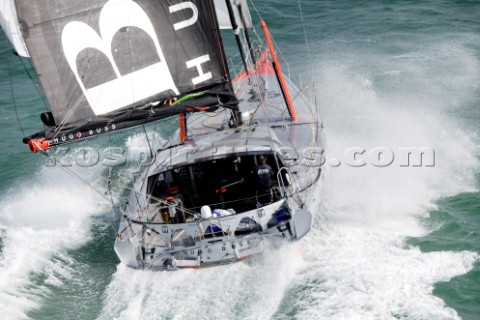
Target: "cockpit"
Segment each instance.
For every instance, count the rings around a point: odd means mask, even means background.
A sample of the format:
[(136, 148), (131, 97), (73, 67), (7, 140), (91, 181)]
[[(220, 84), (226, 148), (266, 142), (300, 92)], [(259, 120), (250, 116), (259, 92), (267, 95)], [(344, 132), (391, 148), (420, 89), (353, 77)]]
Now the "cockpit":
[[(147, 190), (149, 201), (148, 211), (153, 223), (183, 223), (195, 220), (200, 212), (203, 206), (209, 206), (214, 215), (223, 216), (232, 215), (256, 209), (281, 199), (284, 195), (284, 188), (289, 185), (289, 178), (283, 162), (279, 157), (272, 153), (270, 154), (261, 154), (229, 155), (222, 158), (205, 160), (174, 167), (149, 177)], [(256, 176), (262, 157), (266, 160), (266, 164), (271, 168), (271, 188), (259, 188)]]

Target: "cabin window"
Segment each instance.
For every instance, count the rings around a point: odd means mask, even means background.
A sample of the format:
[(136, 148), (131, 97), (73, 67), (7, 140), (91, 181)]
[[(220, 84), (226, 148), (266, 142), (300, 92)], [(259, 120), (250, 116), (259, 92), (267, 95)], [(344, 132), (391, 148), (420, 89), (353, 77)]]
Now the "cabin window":
[(236, 237), (243, 236), (253, 233), (260, 232), (262, 231), (262, 227), (251, 218), (247, 217), (244, 217), (240, 222), (237, 228), (234, 233)]
[(204, 236), (205, 238), (222, 237), (226, 235), (218, 225), (212, 224), (213, 225), (209, 225), (204, 232)]

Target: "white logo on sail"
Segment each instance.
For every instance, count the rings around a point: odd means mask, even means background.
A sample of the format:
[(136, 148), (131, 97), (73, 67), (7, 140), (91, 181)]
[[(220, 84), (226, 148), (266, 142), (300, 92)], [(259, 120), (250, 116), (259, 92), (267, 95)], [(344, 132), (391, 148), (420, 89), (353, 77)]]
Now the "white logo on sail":
[[(198, 20), (198, 8), (192, 2), (188, 1), (181, 3), (177, 4), (170, 7), (169, 8), (170, 13), (175, 13), (182, 10), (189, 9), (192, 11), (192, 17), (179, 23), (175, 23), (173, 26), (176, 31), (186, 28), (195, 24)], [(209, 54), (202, 56), (186, 62), (187, 68), (192, 68), (196, 67), (199, 74), (200, 75), (192, 79), (193, 86), (198, 84), (206, 81), (212, 79), (212, 73), (210, 72), (204, 73), (201, 64), (205, 63), (211, 60)]]
[(192, 17), (187, 20), (177, 23), (173, 25), (176, 31), (190, 26), (196, 23), (198, 19), (198, 11), (197, 7), (191, 2), (190, 1), (178, 4), (177, 4), (170, 7), (169, 8), (170, 13), (174, 13), (185, 9), (191, 9), (193, 13)]
[(192, 83), (195, 85), (208, 80), (212, 78), (212, 73), (210, 72), (204, 73), (201, 64), (210, 61), (210, 57), (207, 53), (207, 55), (202, 56), (193, 60), (186, 62), (186, 66), (190, 69), (191, 68), (196, 67), (199, 74), (199, 76), (192, 79)]
[[(105, 5), (100, 14), (99, 23), (100, 35), (86, 23), (76, 21), (68, 23), (65, 27), (62, 34), (62, 43), (66, 58), (82, 90), (95, 114), (99, 115), (107, 113), (135, 103), (167, 90), (172, 90), (179, 96), (179, 92), (176, 87), (160, 46), (158, 38), (150, 19), (140, 6), (131, 0), (110, 0)], [(160, 62), (126, 75), (121, 75), (114, 60), (111, 47), (114, 36), (120, 29), (132, 26), (144, 30), (153, 40)], [(86, 89), (77, 69), (76, 59), (79, 53), (86, 48), (93, 48), (102, 52), (109, 60), (118, 78), (92, 88)]]

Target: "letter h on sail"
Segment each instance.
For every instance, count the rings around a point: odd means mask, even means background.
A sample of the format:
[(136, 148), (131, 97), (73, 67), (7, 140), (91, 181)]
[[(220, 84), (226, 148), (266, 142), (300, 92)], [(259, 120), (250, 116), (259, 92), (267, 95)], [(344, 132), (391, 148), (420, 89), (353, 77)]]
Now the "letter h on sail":
[[(100, 12), (99, 23), (100, 35), (92, 28), (83, 22), (75, 21), (68, 23), (62, 31), (62, 42), (65, 56), (88, 102), (96, 115), (105, 114), (135, 103), (167, 90), (172, 90), (176, 95), (180, 94), (175, 84), (165, 59), (157, 36), (152, 23), (148, 16), (138, 4), (131, 0), (109, 0)], [(128, 74), (121, 75), (114, 59), (111, 47), (114, 36), (121, 29), (126, 27), (135, 27), (144, 30), (153, 41), (160, 61), (154, 64)], [(87, 89), (80, 76), (77, 67), (77, 57), (81, 51), (87, 48), (94, 48), (103, 53), (110, 61), (117, 78), (108, 82)]]

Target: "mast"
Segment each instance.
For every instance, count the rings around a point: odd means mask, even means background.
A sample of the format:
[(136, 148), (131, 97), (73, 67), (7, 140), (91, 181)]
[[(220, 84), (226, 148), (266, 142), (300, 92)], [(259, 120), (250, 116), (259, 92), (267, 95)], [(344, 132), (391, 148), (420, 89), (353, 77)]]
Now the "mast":
[[(233, 84), (230, 77), (230, 72), (226, 56), (223, 40), (217, 14), (215, 14), (217, 9), (215, 6), (215, 1), (209, 1), (208, 3), (210, 6), (210, 10), (212, 14), (212, 18), (216, 33), (217, 40), (220, 50), (222, 56), (222, 60), (224, 64), (225, 73), (228, 77), (226, 80), (233, 94), (234, 91)], [(232, 118), (236, 126), (242, 125), (241, 111), (240, 113), (237, 103), (236, 108), (232, 109)], [(230, 11), (227, 6), (227, 9), (229, 12), (230, 21), (232, 24), (233, 29), (232, 16), (230, 15)], [(230, 0), (226, 0), (227, 5), (230, 4), (230, 9), (232, 9), (230, 2)], [(185, 124), (185, 133), (186, 131), (186, 124), (187, 120), (185, 116), (184, 122)], [(241, 42), (239, 47), (241, 50)], [(233, 17), (235, 22), (234, 15)], [(238, 39), (237, 42), (238, 45)]]
[(239, 2), (241, 1), (237, 2), (237, 7), (240, 15), (243, 28), (244, 34), (247, 44), (248, 50), (250, 54), (252, 61), (252, 65), (256, 66), (256, 59), (253, 51), (253, 47), (251, 43), (250, 37), (246, 23), (245, 15), (244, 15), (241, 2)]
[(240, 37), (240, 30), (236, 21), (236, 20), (232, 5), (230, 0), (225, 0), (227, 5), (228, 12), (230, 19), (230, 20), (235, 37), (237, 44), (241, 57), (244, 67), (246, 73), (248, 76), (248, 68), (242, 44)]

